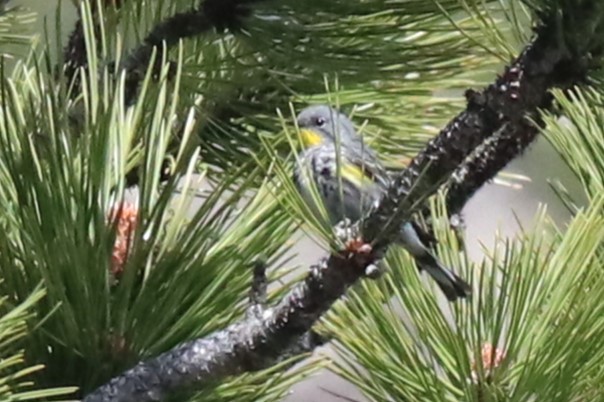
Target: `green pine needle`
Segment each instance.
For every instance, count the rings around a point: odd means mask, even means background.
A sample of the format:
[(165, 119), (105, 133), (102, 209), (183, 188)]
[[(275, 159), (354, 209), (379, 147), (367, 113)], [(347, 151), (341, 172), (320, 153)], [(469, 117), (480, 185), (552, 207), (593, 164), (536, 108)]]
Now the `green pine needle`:
[[(594, 391), (594, 378), (602, 378), (598, 367), (603, 349), (604, 320), (600, 319), (604, 305), (598, 293), (604, 283), (604, 278), (598, 268), (603, 236), (602, 196), (583, 213), (578, 214), (565, 234), (546, 240), (541, 236), (544, 230), (557, 230), (541, 216), (537, 221), (536, 229), (514, 242), (499, 242), (489, 260), (473, 268), (459, 252), (452, 232), (438, 229), (441, 239), (440, 256), (444, 263), (454, 266), (466, 278), (474, 277), (472, 300), (443, 305), (437, 302), (438, 291), (434, 285), (422, 282), (412, 261), (398, 250), (387, 257), (389, 272), (384, 280), (376, 282), (365, 281), (329, 317), (325, 325), (327, 330), (338, 334), (337, 348), (342, 359), (334, 370), (358, 386), (371, 400), (432, 400), (435, 395), (440, 395), (440, 400), (549, 400), (573, 400)], [(495, 365), (493, 356), (482, 357), (483, 350), (490, 345), (504, 355)], [(576, 381), (587, 377), (591, 381)]]

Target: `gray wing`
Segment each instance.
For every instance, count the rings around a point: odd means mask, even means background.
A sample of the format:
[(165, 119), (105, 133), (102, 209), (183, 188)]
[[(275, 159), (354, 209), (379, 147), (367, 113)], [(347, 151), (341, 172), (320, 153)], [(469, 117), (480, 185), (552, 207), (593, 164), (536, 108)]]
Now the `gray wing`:
[(365, 147), (361, 148), (358, 146), (349, 146), (342, 150), (342, 159), (359, 169), (362, 173), (364, 178), (360, 190), (357, 183), (353, 183), (342, 177), (343, 183), (345, 191), (348, 187), (347, 199), (352, 205), (347, 206), (347, 210), (356, 210), (355, 221), (364, 216), (374, 207), (379, 203), (388, 185), (389, 181), (388, 176), (383, 166), (375, 155), (372, 149)]

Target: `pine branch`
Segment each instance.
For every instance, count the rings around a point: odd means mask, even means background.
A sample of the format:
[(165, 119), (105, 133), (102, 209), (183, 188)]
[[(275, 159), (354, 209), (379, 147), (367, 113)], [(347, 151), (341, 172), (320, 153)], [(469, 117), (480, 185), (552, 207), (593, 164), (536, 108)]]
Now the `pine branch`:
[[(129, 105), (135, 98), (137, 89), (151, 60), (154, 49), (158, 52), (156, 59), (158, 64), (162, 60), (163, 52), (177, 44), (179, 40), (204, 34), (213, 29), (221, 32), (227, 29), (231, 32), (237, 32), (241, 29), (243, 19), (248, 16), (251, 10), (248, 6), (264, 0), (200, 0), (198, 5), (185, 12), (178, 13), (159, 24), (146, 36), (142, 43), (132, 50), (122, 63), (120, 70), (124, 69), (127, 73), (127, 87), (126, 100)], [(79, 69), (88, 67), (84, 31), (81, 16), (69, 36), (68, 43), (63, 52), (64, 66), (64, 74), (68, 82), (77, 82), (77, 73)], [(106, 1), (105, 6), (112, 4), (118, 8), (122, 5), (124, 1)], [(98, 20), (93, 28), (98, 37)], [(97, 11), (93, 3), (93, 14)]]
[[(526, 90), (530, 88), (528, 94), (532, 100), (523, 114), (503, 122), (501, 130), (489, 141), (485, 142), (481, 148), (465, 162), (458, 167), (452, 176), (447, 195), (447, 208), (450, 214), (454, 215), (459, 213), (467, 202), (483, 184), (493, 179), (498, 172), (519, 155), (534, 141), (543, 125), (540, 116), (539, 109), (552, 111), (553, 98), (548, 90), (556, 88), (566, 91), (576, 85), (587, 83), (587, 72), (601, 67), (604, 50), (601, 45), (601, 39), (589, 40), (593, 37), (599, 38), (598, 29), (602, 29), (600, 23), (593, 25), (592, 21), (602, 14), (604, 8), (596, 3), (587, 2), (572, 11), (564, 13), (566, 20), (559, 21), (558, 9), (554, 8), (542, 12), (540, 16), (542, 23), (537, 29), (537, 40), (520, 57), (511, 68), (507, 69), (504, 76), (518, 73), (518, 81), (504, 82), (494, 88), (503, 93), (508, 93), (517, 100), (526, 95)], [(576, 27), (575, 20), (583, 21), (588, 32), (582, 32), (583, 27)], [(562, 37), (561, 32), (568, 32), (566, 38)], [(527, 81), (535, 83), (527, 87)], [(561, 29), (568, 24), (570, 28)], [(577, 42), (584, 45), (578, 47)], [(576, 30), (571, 29), (574, 25)]]
[[(156, 51), (154, 70), (158, 70), (163, 58), (163, 53), (178, 43), (180, 39), (197, 36), (208, 32), (213, 29), (221, 32), (227, 29), (231, 32), (238, 32), (242, 29), (243, 19), (251, 13), (250, 5), (264, 0), (200, 0), (199, 5), (185, 12), (176, 14), (154, 27), (141, 44), (131, 51), (122, 63), (120, 70), (126, 71), (125, 104), (132, 104), (136, 98), (138, 88), (151, 61), (152, 53)], [(83, 22), (80, 16), (68, 39), (68, 43), (63, 51), (64, 69), (63, 73), (67, 81), (77, 88), (80, 84), (78, 72), (80, 68), (88, 69), (88, 61)], [(138, 168), (134, 168), (126, 174), (126, 186), (131, 187), (137, 185), (140, 180)], [(233, 110), (227, 104), (218, 109), (222, 119), (228, 118), (225, 113), (232, 118)], [(169, 162), (165, 160), (160, 181), (165, 181), (171, 176)], [(125, 0), (107, 0), (103, 5), (121, 7)], [(100, 33), (99, 25), (100, 21), (96, 18), (93, 28), (97, 40)], [(91, 3), (93, 14), (98, 14), (95, 3)]]
[[(528, 129), (525, 116), (535, 114), (538, 108), (547, 108), (552, 104), (548, 90), (554, 87), (565, 87), (582, 79), (582, 69), (568, 69), (569, 54), (556, 40), (540, 34), (497, 80), (481, 92), (468, 91), (468, 107), (444, 128), (414, 160), (409, 168), (395, 178), (385, 198), (362, 224), (363, 241), (358, 243), (359, 234), (357, 230), (345, 230), (340, 237), (346, 245), (361, 244), (331, 255), (312, 267), (304, 281), (296, 286), (273, 308), (259, 308), (256, 303), (262, 299), (262, 275), (256, 274), (251, 308), (258, 311), (236, 323), (207, 337), (185, 343), (166, 353), (142, 363), (112, 380), (85, 398), (84, 402), (119, 401), (148, 401), (159, 400), (172, 391), (193, 386), (199, 387), (225, 377), (267, 367), (296, 351), (311, 351), (316, 344), (310, 331), (313, 325), (350, 286), (371, 271), (370, 269), (383, 254), (401, 223), (408, 220), (424, 199), (443, 183), (484, 140), (503, 128), (500, 139), (492, 141), (494, 148), (486, 148), (476, 174), (466, 174), (455, 189), (461, 193), (477, 188), (495, 172), (523, 149), (534, 137)], [(509, 150), (503, 157), (497, 151), (501, 149)]]
[[(478, 146), (504, 126), (509, 126), (511, 131), (518, 133), (521, 127), (526, 127), (525, 118), (537, 115), (538, 109), (550, 109), (552, 99), (548, 92), (551, 88), (567, 88), (584, 80), (586, 75), (585, 60), (573, 59), (573, 56), (550, 30), (545, 28), (538, 32), (536, 38), (511, 64), (495, 82), (480, 92), (470, 90), (466, 92), (467, 108), (450, 122), (414, 159), (400, 178), (400, 189), (408, 188), (408, 183), (418, 179), (422, 171), (423, 177), (419, 185), (428, 187), (447, 179)], [(530, 141), (521, 148), (512, 157), (516, 156)]]
[[(68, 83), (72, 84), (77, 88), (80, 84), (80, 80), (78, 74), (79, 68), (88, 69), (88, 58), (86, 50), (86, 45), (83, 21), (78, 8), (78, 18), (73, 29), (69, 35), (67, 44), (63, 50), (63, 74)], [(98, 17), (96, 18), (93, 28), (95, 40), (95, 49), (99, 48), (99, 40), (100, 30)], [(108, 7), (111, 5), (118, 8), (123, 4), (123, 0), (105, 0), (103, 6)], [(97, 3), (93, 1), (90, 4), (93, 15), (98, 15)]]
[(322, 343), (322, 339), (309, 331), (318, 318), (362, 275), (370, 255), (350, 254), (346, 256), (336, 255), (322, 259), (318, 264), (313, 266), (305, 280), (294, 288), (276, 307), (266, 309), (260, 314), (250, 313), (243, 320), (207, 337), (185, 343), (166, 353), (139, 365), (117, 377), (85, 398), (84, 402), (139, 402), (161, 400), (172, 391), (193, 386), (198, 387), (228, 376), (261, 369), (275, 364), (287, 356), (311, 350)]
[[(494, 83), (480, 92), (469, 90), (466, 94), (468, 104), (466, 110), (456, 117), (412, 162), (401, 178), (401, 185), (418, 176), (423, 169), (427, 172), (423, 180), (432, 186), (449, 178), (449, 187), (446, 200), (447, 208), (451, 216), (456, 216), (475, 193), (529, 146), (537, 136), (541, 125), (539, 115), (539, 110), (551, 110), (553, 99), (549, 91), (554, 88), (565, 90), (585, 82), (587, 75), (587, 65), (593, 54), (577, 54), (570, 51), (554, 31), (555, 23), (542, 25), (537, 31), (535, 38)], [(423, 210), (423, 216), (429, 216), (429, 211)]]
[(134, 49), (124, 61), (121, 67), (127, 72), (126, 89), (126, 98), (127, 105), (134, 101), (137, 89), (151, 60), (154, 49), (157, 51), (156, 62), (161, 63), (164, 51), (174, 46), (182, 39), (193, 37), (206, 33), (213, 29), (221, 32), (227, 29), (231, 32), (238, 32), (242, 27), (243, 19), (249, 15), (251, 11), (249, 6), (262, 0), (201, 0), (199, 5), (185, 12), (176, 14), (157, 25), (147, 36), (139, 46)]
[[(78, 77), (78, 70), (81, 68), (87, 69), (88, 63), (83, 25), (81, 16), (76, 22), (75, 26), (68, 38), (68, 42), (63, 51), (64, 69), (63, 74), (68, 83), (73, 83), (76, 87), (80, 87), (80, 81)], [(95, 26), (95, 32), (99, 32), (97, 26)]]

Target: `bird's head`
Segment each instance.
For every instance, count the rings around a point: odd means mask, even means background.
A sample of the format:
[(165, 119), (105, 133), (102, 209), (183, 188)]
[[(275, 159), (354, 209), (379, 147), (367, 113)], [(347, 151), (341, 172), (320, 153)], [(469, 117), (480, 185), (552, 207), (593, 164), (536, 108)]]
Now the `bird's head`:
[(357, 136), (356, 132), (352, 123), (348, 117), (327, 105), (314, 105), (304, 109), (297, 115), (297, 122), (304, 148), (308, 148), (326, 143), (347, 142), (354, 141)]

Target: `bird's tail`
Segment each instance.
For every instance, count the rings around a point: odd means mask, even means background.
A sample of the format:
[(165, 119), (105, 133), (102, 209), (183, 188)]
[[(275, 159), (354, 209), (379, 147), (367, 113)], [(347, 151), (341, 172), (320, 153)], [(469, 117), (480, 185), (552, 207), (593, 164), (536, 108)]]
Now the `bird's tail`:
[(429, 251), (420, 256), (415, 256), (416, 262), (420, 270), (424, 270), (434, 279), (449, 301), (454, 301), (460, 298), (465, 298), (471, 296), (471, 289), (470, 285), (452, 271), (441, 264)]
[(443, 266), (424, 244), (422, 240), (426, 236), (421, 229), (412, 223), (405, 223), (401, 228), (399, 243), (409, 252), (413, 255), (420, 270), (425, 270), (434, 279), (449, 301), (454, 301), (459, 298), (464, 298), (471, 295), (471, 287), (462, 279), (449, 269)]

